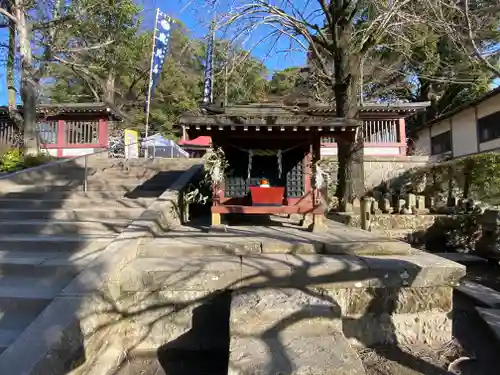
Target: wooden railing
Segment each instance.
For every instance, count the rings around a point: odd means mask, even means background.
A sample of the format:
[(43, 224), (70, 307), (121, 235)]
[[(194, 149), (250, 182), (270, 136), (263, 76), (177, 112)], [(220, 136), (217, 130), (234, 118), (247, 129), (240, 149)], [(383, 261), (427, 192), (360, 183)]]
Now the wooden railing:
[(14, 124), (11, 121), (7, 120), (1, 120), (0, 123), (0, 146), (7, 147), (13, 146), (15, 138), (15, 133), (16, 133)]
[[(399, 130), (399, 120), (395, 119), (391, 120), (372, 120), (363, 122), (363, 137), (365, 143), (376, 143), (380, 144), (391, 143), (399, 143), (405, 140), (401, 141), (401, 136)], [(328, 136), (322, 138), (322, 143), (329, 144), (335, 143), (334, 137)]]
[(68, 144), (99, 144), (99, 121), (66, 121), (65, 125), (65, 139)]
[(363, 133), (364, 139), (366, 143), (396, 143), (400, 141), (398, 131), (399, 120), (371, 120), (369, 121), (364, 121), (363, 128)]

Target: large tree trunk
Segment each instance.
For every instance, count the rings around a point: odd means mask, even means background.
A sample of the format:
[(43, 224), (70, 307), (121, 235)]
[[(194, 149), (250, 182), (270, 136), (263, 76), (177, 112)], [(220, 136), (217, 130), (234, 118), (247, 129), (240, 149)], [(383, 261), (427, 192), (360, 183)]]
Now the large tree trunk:
[(37, 89), (34, 77), (34, 70), (32, 58), (32, 53), (30, 41), (30, 36), (31, 32), (30, 27), (26, 21), (26, 17), (23, 0), (15, 0), (17, 24), (21, 57), (21, 98), (23, 103), (24, 133), (24, 148), (25, 154), (38, 154), (39, 150), (39, 141), (36, 127), (37, 125), (36, 111), (37, 103)]
[(114, 104), (115, 94), (115, 84), (116, 76), (115, 71), (113, 67), (110, 67), (108, 71), (107, 80), (106, 78), (105, 88), (103, 96), (103, 101), (110, 104)]
[[(363, 132), (360, 124), (360, 129), (354, 134), (346, 134), (346, 138), (339, 138), (338, 143), (338, 174), (336, 194), (341, 203), (349, 202), (355, 197), (360, 197), (364, 195), (365, 191), (364, 183)], [(333, 90), (335, 94), (336, 116), (344, 118), (348, 121), (355, 121), (357, 110), (358, 97), (360, 93), (359, 85), (359, 81), (354, 73), (359, 67), (356, 61), (351, 61), (348, 65), (343, 49), (339, 49), (335, 57)], [(341, 208), (345, 204), (340, 204)]]
[[(12, 141), (12, 146), (20, 148), (23, 146), (23, 136), (24, 120), (17, 107), (17, 93), (15, 79), (16, 35), (16, 25), (13, 20), (9, 19), (9, 39), (7, 55), (6, 73), (8, 94), (8, 103), (9, 115), (15, 126), (15, 132)], [(13, 10), (9, 9), (10, 13)]]

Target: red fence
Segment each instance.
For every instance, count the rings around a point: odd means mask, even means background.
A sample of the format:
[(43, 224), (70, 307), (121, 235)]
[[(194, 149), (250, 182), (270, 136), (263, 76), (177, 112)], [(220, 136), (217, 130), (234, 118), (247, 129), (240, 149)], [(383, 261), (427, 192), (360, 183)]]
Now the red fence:
[[(108, 125), (106, 121), (102, 119), (80, 120), (48, 120), (38, 121), (37, 128), (41, 147), (48, 150), (50, 154), (60, 157), (71, 156), (72, 152), (66, 150), (71, 149), (99, 149), (108, 147)], [(15, 126), (10, 120), (4, 120), (0, 122), (0, 146), (7, 147), (14, 145)]]

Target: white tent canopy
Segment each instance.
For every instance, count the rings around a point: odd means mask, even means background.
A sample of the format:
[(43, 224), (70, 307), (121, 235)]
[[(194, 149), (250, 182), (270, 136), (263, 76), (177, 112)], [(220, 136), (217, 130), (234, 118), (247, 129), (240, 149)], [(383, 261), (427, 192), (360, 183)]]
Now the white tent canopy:
[(144, 138), (142, 144), (142, 148), (148, 148), (148, 155), (152, 157), (168, 158), (169, 157), (174, 158), (184, 157), (188, 158), (190, 155), (173, 141), (165, 138), (160, 134), (158, 133)]

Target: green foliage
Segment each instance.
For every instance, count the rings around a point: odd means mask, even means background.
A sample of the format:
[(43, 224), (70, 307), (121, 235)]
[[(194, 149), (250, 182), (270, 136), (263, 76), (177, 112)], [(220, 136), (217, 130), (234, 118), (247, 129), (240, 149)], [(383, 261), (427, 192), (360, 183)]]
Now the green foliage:
[(481, 229), (478, 223), (478, 214), (470, 213), (462, 213), (457, 215), (438, 217), (433, 225), (425, 233), (421, 240), (426, 250), (433, 252), (448, 252), (452, 251), (469, 252), (474, 251), (475, 246), (481, 235)]
[(206, 154), (204, 164), (203, 177), (194, 184), (191, 184), (187, 189), (187, 191), (184, 197), (187, 203), (196, 203), (205, 205), (211, 203), (212, 195), (212, 188), (214, 185), (219, 185), (223, 180), (228, 167), (228, 163), (222, 148), (217, 148)]
[(300, 80), (300, 67), (290, 67), (278, 72), (274, 73), (269, 83), (269, 93), (273, 95), (279, 96), (283, 96), (289, 94), (296, 89), (297, 85)]
[[(117, 13), (123, 28), (116, 31), (117, 20), (109, 28), (119, 36), (118, 40), (108, 47), (77, 56), (78, 64), (88, 66), (87, 72), (83, 72), (74, 66), (54, 63), (49, 76), (55, 80), (47, 94), (49, 100), (56, 102), (81, 102), (98, 101), (105, 96), (107, 88), (106, 83), (110, 72), (116, 72), (114, 83), (115, 105), (128, 115), (130, 122), (124, 126), (143, 127), (145, 123), (144, 103), (149, 76), (152, 36), (151, 32), (138, 32), (138, 8), (134, 6)], [(190, 38), (188, 31), (181, 22), (177, 21), (172, 31), (167, 55), (159, 84), (155, 88), (150, 107), (150, 129), (174, 138), (179, 132), (176, 127), (180, 114), (197, 109), (202, 97), (206, 44), (206, 40)], [(262, 62), (249, 55), (246, 51), (229, 45), (228, 41), (218, 40), (216, 44), (214, 65), (215, 69), (214, 96), (221, 99), (224, 95), (226, 78), (228, 85), (228, 103), (258, 102), (266, 95), (267, 83), (266, 77), (267, 72)], [(78, 33), (83, 39), (84, 32), (89, 26), (99, 27), (93, 23), (82, 25)], [(101, 31), (106, 30), (105, 25), (99, 26)], [(92, 32), (92, 39), (98, 32)]]
[[(455, 159), (448, 161), (430, 165), (425, 167), (412, 169), (407, 171), (402, 175), (390, 182), (390, 190), (396, 192), (404, 186), (407, 192), (419, 193), (436, 197), (442, 194), (446, 195), (450, 193), (453, 195), (460, 194), (460, 198), (470, 198), (482, 201), (486, 203), (495, 204), (500, 204), (500, 153), (490, 152)], [(384, 190), (378, 187), (377, 190)]]
[(14, 172), (44, 164), (54, 159), (47, 154), (41, 154), (36, 156), (30, 155), (23, 155), (23, 150), (18, 148), (14, 148), (7, 151), (2, 155), (0, 157), (0, 172)]

